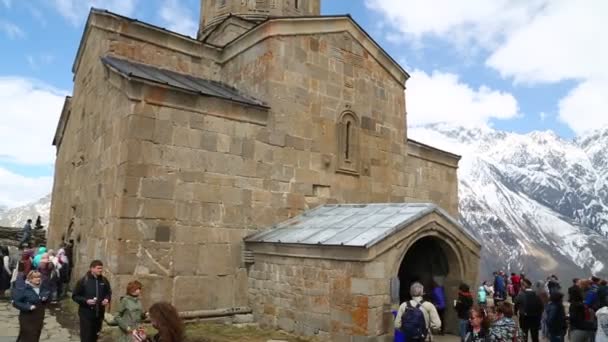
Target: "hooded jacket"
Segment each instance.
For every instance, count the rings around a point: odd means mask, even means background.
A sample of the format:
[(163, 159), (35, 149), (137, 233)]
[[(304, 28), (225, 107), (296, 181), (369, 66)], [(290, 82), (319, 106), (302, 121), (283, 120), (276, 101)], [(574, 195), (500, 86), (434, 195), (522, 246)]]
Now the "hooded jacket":
[(38, 268), (39, 265), (42, 258), (43, 254), (45, 254), (47, 250), (46, 247), (40, 247), (37, 252), (36, 256), (33, 259), (33, 260), (32, 264), (34, 268)]

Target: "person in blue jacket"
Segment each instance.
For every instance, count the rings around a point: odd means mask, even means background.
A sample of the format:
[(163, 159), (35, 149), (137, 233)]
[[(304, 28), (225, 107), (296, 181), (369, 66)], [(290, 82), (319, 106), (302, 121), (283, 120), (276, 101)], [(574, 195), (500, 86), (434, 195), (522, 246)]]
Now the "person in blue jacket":
[[(440, 285), (441, 282), (434, 278), (433, 283), (433, 303), (437, 310), (441, 322), (444, 322), (444, 315), (446, 308), (446, 299), (444, 286)], [(441, 324), (440, 335), (444, 335), (444, 328), (445, 324)]]
[(495, 305), (496, 305), (500, 302), (504, 301), (506, 298), (506, 286), (505, 281), (503, 276), (497, 272), (494, 272), (494, 295)]
[(45, 305), (50, 295), (41, 287), (41, 274), (36, 271), (31, 271), (27, 276), (26, 283), (24, 287), (17, 290), (13, 297), (13, 306), (20, 311), (19, 318), (19, 335), (17, 341), (22, 342), (39, 342), (43, 326), (45, 314)]

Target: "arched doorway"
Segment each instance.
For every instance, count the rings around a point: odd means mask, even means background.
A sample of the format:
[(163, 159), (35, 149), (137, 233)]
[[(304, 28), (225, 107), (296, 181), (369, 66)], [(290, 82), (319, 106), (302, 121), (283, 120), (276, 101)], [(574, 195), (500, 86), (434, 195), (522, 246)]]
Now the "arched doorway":
[(444, 286), (446, 297), (446, 309), (444, 318), (445, 332), (457, 333), (457, 322), (455, 313), (453, 307), (453, 301), (457, 298), (458, 288), (462, 281), (462, 273), (459, 258), (454, 248), (439, 236), (425, 236), (415, 241), (408, 249), (401, 261), (398, 274), (400, 302), (410, 299), (409, 289), (412, 282), (419, 282), (423, 284), (425, 291), (425, 300), (433, 302), (432, 291), (435, 284)]

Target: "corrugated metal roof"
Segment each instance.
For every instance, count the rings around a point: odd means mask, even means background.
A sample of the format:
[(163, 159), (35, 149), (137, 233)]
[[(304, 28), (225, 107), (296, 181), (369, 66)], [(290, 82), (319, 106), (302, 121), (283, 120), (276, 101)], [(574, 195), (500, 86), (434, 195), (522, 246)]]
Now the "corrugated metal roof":
[(261, 101), (246, 95), (234, 88), (218, 82), (175, 72), (110, 56), (101, 57), (102, 62), (126, 77), (132, 78), (136, 78), (196, 93), (203, 95), (221, 98), (236, 102), (259, 107), (270, 108)]
[(464, 231), (473, 241), (477, 241), (471, 234), (446, 212), (434, 204), (428, 203), (390, 203), (388, 204), (358, 204), (324, 205), (274, 226), (269, 230), (254, 234), (245, 238), (245, 242), (255, 242), (316, 245), (364, 247), (368, 248), (408, 226), (421, 218), (432, 213), (437, 213)]

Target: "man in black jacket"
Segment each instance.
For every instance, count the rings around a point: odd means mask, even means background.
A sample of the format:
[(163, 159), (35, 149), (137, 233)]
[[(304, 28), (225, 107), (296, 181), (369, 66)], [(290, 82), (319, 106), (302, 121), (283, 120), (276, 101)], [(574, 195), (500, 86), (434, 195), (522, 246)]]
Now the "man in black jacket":
[(78, 281), (72, 295), (72, 299), (79, 304), (80, 335), (81, 342), (97, 342), (98, 335), (101, 330), (105, 312), (105, 307), (109, 305), (112, 293), (109, 281), (102, 275), (103, 271), (103, 263), (97, 259), (91, 262), (89, 271), (82, 279)]
[(572, 282), (573, 284), (568, 290), (568, 302), (571, 302), (571, 298), (574, 296), (572, 295), (576, 296), (575, 292), (576, 292), (580, 291), (580, 287), (578, 285), (579, 280), (578, 278), (574, 278)]
[(519, 312), (519, 316), (520, 326), (524, 333), (524, 340), (527, 341), (529, 333), (531, 336), (532, 342), (539, 342), (539, 332), (541, 325), (541, 320), (544, 306), (539, 296), (532, 288), (530, 281), (526, 280), (522, 284), (524, 290), (515, 298), (515, 313)]

